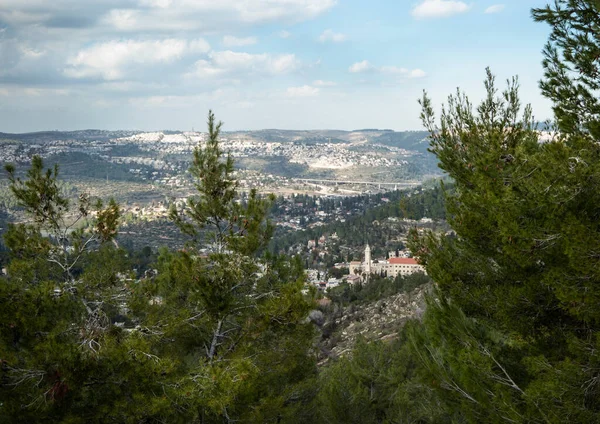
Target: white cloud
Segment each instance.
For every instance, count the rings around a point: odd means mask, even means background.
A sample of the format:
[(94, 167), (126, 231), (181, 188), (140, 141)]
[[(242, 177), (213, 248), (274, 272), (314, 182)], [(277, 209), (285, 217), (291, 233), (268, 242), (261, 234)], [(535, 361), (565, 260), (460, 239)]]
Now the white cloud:
[(335, 86), (338, 84), (332, 81), (316, 80), (313, 83), (313, 85), (320, 87), (330, 87)]
[(238, 91), (229, 88), (225, 89), (220, 88), (218, 89), (192, 94), (133, 96), (128, 98), (128, 103), (137, 107), (150, 108), (169, 109), (194, 108), (199, 106), (205, 107), (206, 103), (223, 105), (226, 104), (241, 109), (246, 109), (252, 107), (253, 103), (249, 100), (240, 96)]
[(211, 52), (208, 56), (208, 60), (200, 60), (195, 63), (193, 71), (186, 76), (207, 77), (211, 77), (228, 74), (259, 74), (276, 75), (289, 73), (294, 71), (300, 67), (300, 62), (294, 54), (288, 54), (274, 55), (265, 53), (261, 54), (253, 54), (242, 52), (235, 52), (228, 50), (227, 51)]
[(201, 38), (196, 39), (188, 41), (188, 50), (192, 53), (205, 53), (209, 51), (210, 51), (210, 44), (205, 40)]
[(313, 97), (318, 95), (320, 90), (318, 88), (307, 85), (297, 87), (289, 87), (286, 92), (288, 97)]
[(102, 90), (106, 90), (108, 92), (118, 93), (141, 92), (150, 92), (154, 90), (161, 89), (168, 89), (170, 85), (163, 83), (150, 83), (134, 81), (107, 81), (98, 85)]
[(374, 68), (367, 60), (363, 60), (363, 61), (352, 64), (349, 68), (349, 72), (354, 73), (358, 73), (370, 71), (374, 69)]
[(380, 72), (385, 73), (395, 74), (409, 78), (422, 78), (426, 76), (426, 73), (422, 70), (417, 68), (412, 70), (406, 68), (391, 66), (384, 66), (378, 69)]
[(408, 73), (408, 77), (413, 78), (422, 78), (426, 76), (426, 73), (422, 70), (417, 68), (412, 70)]
[(279, 37), (285, 39), (289, 38), (291, 35), (291, 33), (289, 31), (283, 30), (278, 33), (278, 35)]
[(171, 6), (173, 2), (172, 0), (139, 0), (139, 4), (142, 6), (152, 7), (165, 9)]
[(194, 102), (195, 96), (147, 96), (145, 97), (133, 97), (128, 100), (130, 104), (136, 107), (150, 108), (157, 107), (171, 107), (175, 108), (186, 107), (191, 107)]
[(231, 104), (233, 105), (233, 106), (240, 109), (250, 109), (254, 107), (255, 105), (255, 103), (250, 101), (238, 101)]
[(36, 50), (27, 46), (21, 45), (20, 48), (22, 54), (25, 59), (38, 59), (42, 57), (46, 54), (46, 52), (42, 50)]
[(227, 35), (223, 37), (222, 43), (226, 47), (240, 47), (244, 46), (253, 45), (257, 43), (258, 41), (257, 37), (252, 36), (250, 37), (243, 37), (243, 38)]
[(505, 6), (504, 4), (495, 4), (497, 5), (492, 5), (487, 8), (484, 13), (487, 14), (491, 14), (498, 13), (504, 10)]
[(30, 87), (11, 86), (7, 87), (0, 87), (0, 96), (5, 96), (15, 98), (23, 97), (25, 96), (30, 97), (63, 96), (67, 96), (72, 94), (72, 90), (63, 88), (54, 88), (34, 87)]
[(73, 57), (68, 60), (68, 66), (64, 71), (67, 76), (75, 78), (94, 77), (100, 77), (106, 80), (117, 80), (124, 76), (128, 67), (132, 65), (148, 64), (169, 63), (181, 58), (186, 54), (207, 52), (210, 47), (208, 43), (202, 39), (193, 40), (171, 39), (144, 41), (129, 40), (125, 41), (112, 41), (98, 44), (80, 51)]
[(470, 9), (470, 6), (462, 1), (452, 0), (424, 0), (412, 10), (412, 16), (419, 19), (428, 18), (433, 18), (446, 17), (466, 12)]
[(292, 72), (298, 68), (300, 63), (296, 58), (294, 54), (288, 54), (286, 55), (280, 55), (272, 57), (267, 61), (269, 65), (267, 69), (272, 73), (279, 74)]
[(141, 0), (138, 4), (143, 7), (138, 9), (116, 8), (111, 10), (104, 14), (103, 22), (120, 30), (134, 31), (143, 30), (173, 30), (177, 29), (200, 30), (208, 31), (222, 28), (226, 25), (239, 24), (259, 24), (271, 22), (298, 22), (317, 17), (335, 6), (338, 0), (247, 0), (243, 1), (233, 0)]
[(376, 67), (371, 64), (366, 60), (355, 63), (349, 67), (349, 72), (354, 73), (377, 72), (387, 74), (393, 74), (408, 78), (422, 78), (426, 76), (426, 73), (422, 70), (417, 68), (412, 70), (407, 68), (392, 66), (388, 66)]
[(71, 91), (67, 89), (62, 89), (40, 88), (24, 88), (23, 93), (28, 96), (40, 97), (43, 96), (65, 96), (70, 95)]
[[(55, 28), (57, 23), (65, 28), (93, 27), (102, 32), (106, 30), (106, 25), (122, 31), (131, 31), (146, 30), (155, 32), (166, 30), (198, 30), (206, 32), (221, 30), (227, 25), (245, 24), (256, 25), (272, 22), (295, 23), (315, 18), (332, 9), (338, 0), (154, 0), (1, 0), (0, 5), (0, 19), (9, 25), (25, 30), (30, 26)], [(73, 16), (82, 17), (75, 21)]]
[(102, 21), (107, 24), (119, 30), (134, 30), (138, 28), (139, 24), (140, 12), (136, 10), (132, 9), (116, 9), (110, 11), (103, 19)]
[(226, 70), (217, 67), (208, 60), (198, 60), (193, 67), (193, 71), (185, 75), (189, 77), (208, 78), (217, 76), (222, 74), (226, 72)]
[(281, 74), (290, 72), (296, 69), (299, 63), (294, 54), (275, 55), (265, 54), (253, 54), (229, 51), (213, 52), (210, 56), (216, 66), (226, 69), (247, 69), (260, 70), (275, 74)]
[(330, 29), (326, 29), (319, 37), (319, 41), (323, 43), (326, 42), (341, 42), (346, 41), (347, 37), (345, 34), (337, 33)]
[(8, 8), (8, 10), (2, 10), (2, 6), (0, 4), (0, 20), (5, 22), (9, 22), (14, 25), (22, 25), (35, 24), (50, 19), (51, 15), (48, 13), (39, 13), (12, 9)]
[(268, 60), (268, 56), (264, 54), (259, 55), (242, 52), (235, 52), (228, 50), (227, 51), (213, 52), (209, 55), (216, 66), (227, 69), (244, 69), (257, 66), (259, 64), (263, 65)]

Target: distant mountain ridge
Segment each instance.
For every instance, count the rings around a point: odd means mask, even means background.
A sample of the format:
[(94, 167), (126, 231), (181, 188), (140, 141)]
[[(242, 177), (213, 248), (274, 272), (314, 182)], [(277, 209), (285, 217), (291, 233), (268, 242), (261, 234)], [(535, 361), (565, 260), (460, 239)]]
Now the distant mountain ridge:
[[(423, 131), (402, 131), (398, 132), (387, 129), (364, 129), (348, 131), (340, 130), (295, 130), (263, 129), (248, 131), (231, 131), (223, 132), (223, 135), (245, 137), (270, 142), (302, 142), (311, 144), (325, 142), (336, 143), (365, 141), (374, 144), (379, 144), (423, 152), (423, 141), (427, 138), (427, 133)], [(0, 140), (10, 140), (26, 142), (41, 142), (53, 140), (106, 140), (147, 133), (180, 134), (189, 133), (185, 131), (173, 130), (149, 131), (127, 130), (108, 130), (86, 129), (87, 130), (64, 131), (45, 131), (25, 133), (8, 133), (0, 132)]]
[(86, 129), (87, 130), (63, 131), (44, 131), (24, 133), (8, 133), (0, 132), (0, 140), (12, 140), (30, 142), (59, 140), (84, 140), (88, 139), (93, 140), (104, 140), (142, 133), (144, 131), (108, 130)]

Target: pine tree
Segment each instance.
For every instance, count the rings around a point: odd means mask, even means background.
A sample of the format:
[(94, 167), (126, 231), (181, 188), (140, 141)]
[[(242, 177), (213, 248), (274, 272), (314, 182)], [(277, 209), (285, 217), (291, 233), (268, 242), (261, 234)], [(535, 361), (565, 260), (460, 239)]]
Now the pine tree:
[(243, 202), (237, 190), (232, 157), (224, 154), (219, 145), (221, 123), (215, 123), (213, 112), (208, 113), (208, 139), (196, 148), (190, 172), (194, 176), (197, 195), (189, 198), (183, 210), (171, 209), (171, 217), (185, 235), (191, 236), (186, 250), (173, 253), (164, 251), (159, 255), (158, 278), (141, 282), (138, 293), (139, 301), (134, 308), (135, 314), (143, 318), (158, 348), (154, 353), (161, 358), (170, 358), (174, 370), (172, 384), (166, 391), (177, 405), (185, 419), (206, 422), (227, 422), (238, 420), (257, 422), (294, 422), (302, 417), (303, 406), (311, 397), (310, 386), (305, 386), (305, 380), (315, 373), (315, 362), (311, 352), (312, 327), (305, 319), (312, 304), (301, 294), (305, 274), (299, 263), (282, 257), (262, 255), (272, 234), (272, 226), (266, 217), (274, 197), (263, 198), (253, 189)]
[(595, 70), (600, 42), (597, 37), (598, 4), (593, 1), (557, 1), (554, 7), (534, 11), (535, 18), (552, 24), (553, 32), (545, 53), (546, 77), (542, 84), (543, 92), (553, 100), (559, 133), (549, 142), (541, 142), (528, 105), (521, 116), (517, 80), (509, 81), (507, 90), (498, 97), (490, 71), (485, 82), (488, 97), (475, 109), (462, 92), (450, 97), (437, 125), (430, 99), (424, 95), (422, 119), (431, 134), (431, 150), (438, 157), (441, 167), (455, 180), (455, 193), (446, 195), (447, 215), (456, 237), (412, 234), (411, 249), (416, 252), (439, 288), (440, 301), (431, 304), (424, 320), (425, 331), (413, 333), (413, 340), (431, 379), (447, 405), (471, 422), (597, 422), (600, 418), (599, 388), (596, 384), (599, 342), (600, 260), (600, 220), (600, 149), (597, 142), (600, 117), (596, 93), (600, 78)]
[(545, 79), (540, 84), (543, 94), (553, 102), (556, 120), (560, 130), (565, 133), (572, 134), (579, 132), (588, 132), (596, 140), (600, 139), (600, 100), (596, 92), (600, 89), (600, 4), (593, 0), (557, 0), (554, 5), (532, 10), (535, 21), (548, 23), (552, 28), (549, 40), (544, 50)]
[(149, 378), (156, 370), (152, 361), (139, 360), (147, 346), (135, 335), (129, 336), (112, 322), (128, 296), (129, 291), (118, 275), (127, 271), (127, 264), (123, 253), (111, 243), (116, 235), (119, 215), (118, 205), (111, 200), (105, 208), (100, 201), (92, 203), (87, 195), (81, 195), (75, 208), (61, 191), (57, 167), (45, 170), (42, 159), (35, 156), (24, 180), (17, 178), (15, 167), (7, 166), (11, 191), (28, 216), (29, 222), (10, 226), (5, 238), (10, 251), (11, 260), (8, 266), (8, 277), (0, 281), (0, 418), (1, 422), (80, 422), (113, 419), (121, 422), (152, 416), (145, 408), (152, 408), (152, 400), (136, 407), (129, 406), (129, 399), (158, 389)]
[[(450, 409), (439, 403), (435, 393), (417, 378), (419, 371), (419, 357), (415, 355), (405, 335), (401, 334), (398, 339), (386, 342), (376, 341), (369, 343), (361, 339), (357, 340), (352, 352), (325, 366), (319, 376), (319, 389), (318, 402), (320, 417), (326, 423), (420, 423), (433, 422), (438, 423), (455, 422), (453, 418), (460, 417), (459, 413), (453, 416)], [(408, 326), (417, 325), (409, 322)]]
[[(13, 259), (41, 259), (42, 263), (53, 269), (47, 271), (62, 274), (61, 280), (68, 285), (75, 281), (74, 273), (82, 258), (97, 245), (113, 241), (117, 233), (118, 222), (120, 215), (119, 208), (115, 201), (111, 199), (106, 207), (99, 198), (94, 205), (87, 194), (81, 194), (76, 208), (72, 208), (69, 201), (62, 192), (58, 178), (58, 166), (44, 170), (43, 160), (38, 156), (34, 156), (25, 182), (15, 175), (16, 169), (11, 165), (6, 166), (11, 192), (31, 220), (28, 224), (11, 225), (5, 237), (7, 246), (11, 250)], [(39, 271), (37, 267), (33, 271)]]
[(8, 278), (0, 280), (0, 422), (132, 422), (310, 422), (315, 411), (308, 406), (314, 396), (315, 356), (312, 351), (313, 327), (306, 319), (313, 302), (302, 294), (304, 274), (300, 261), (262, 254), (273, 230), (267, 218), (271, 200), (261, 198), (255, 190), (243, 200), (238, 196), (232, 158), (224, 158), (218, 142), (220, 126), (209, 113), (209, 141), (196, 149), (191, 170), (198, 192), (182, 211), (173, 211), (172, 217), (191, 241), (186, 249), (175, 253), (162, 248), (156, 263), (158, 274), (135, 282), (123, 278), (130, 264), (112, 242), (117, 230), (119, 209), (114, 201), (93, 211), (89, 199), (83, 195), (75, 209), (61, 193), (57, 167), (45, 171), (41, 159), (35, 158), (25, 180), (17, 179), (14, 167), (8, 167), (11, 189), (31, 218), (30, 223), (11, 226), (6, 238), (11, 256)]

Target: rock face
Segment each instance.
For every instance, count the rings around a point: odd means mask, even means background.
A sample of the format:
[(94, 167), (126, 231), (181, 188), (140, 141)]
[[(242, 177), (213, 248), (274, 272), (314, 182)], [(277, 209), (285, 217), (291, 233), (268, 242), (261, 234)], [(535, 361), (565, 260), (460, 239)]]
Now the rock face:
[(324, 316), (324, 321), (319, 315), (321, 325), (314, 320), (313, 321), (322, 328), (322, 339), (320, 345), (323, 359), (333, 358), (344, 354), (351, 350), (359, 336), (369, 340), (384, 340), (396, 337), (398, 331), (408, 320), (420, 317), (425, 310), (425, 295), (432, 290), (432, 285), (429, 284), (415, 288), (412, 292), (398, 294), (367, 304), (351, 305), (343, 308), (338, 305), (330, 305)]

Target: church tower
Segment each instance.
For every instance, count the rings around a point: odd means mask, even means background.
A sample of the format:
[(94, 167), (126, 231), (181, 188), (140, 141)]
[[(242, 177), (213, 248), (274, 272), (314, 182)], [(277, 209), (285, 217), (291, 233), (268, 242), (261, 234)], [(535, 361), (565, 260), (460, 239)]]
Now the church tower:
[(368, 242), (365, 248), (365, 255), (364, 253), (365, 259), (365, 264), (364, 268), (367, 275), (371, 274), (371, 250), (369, 245)]

